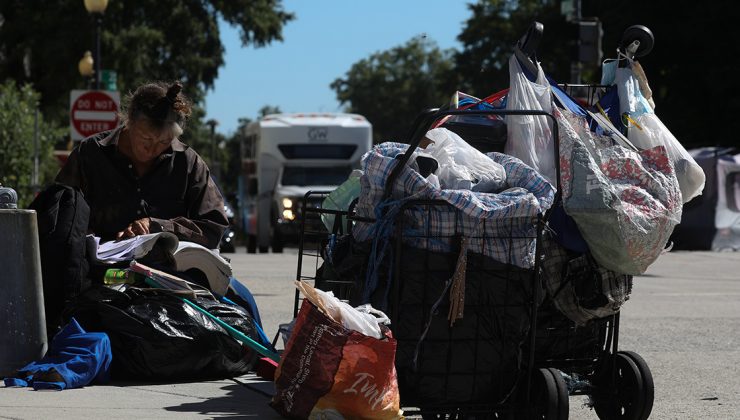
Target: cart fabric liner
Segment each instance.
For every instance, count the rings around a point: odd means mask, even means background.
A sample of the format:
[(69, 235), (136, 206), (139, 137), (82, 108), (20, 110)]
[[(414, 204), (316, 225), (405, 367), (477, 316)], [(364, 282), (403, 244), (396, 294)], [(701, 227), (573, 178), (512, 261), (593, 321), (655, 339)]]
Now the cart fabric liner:
[(589, 254), (582, 254), (570, 253), (556, 242), (549, 232), (545, 232), (542, 237), (544, 284), (548, 297), (559, 311), (578, 326), (588, 325), (589, 321), (608, 317), (618, 313), (621, 307), (629, 298), (632, 287), (632, 276), (617, 273), (600, 266)]
[[(453, 245), (450, 238), (457, 234), (472, 236), (484, 221), (488, 235), (484, 237), (470, 237), (469, 249), (481, 250), (482, 254), (500, 262), (524, 268), (534, 267), (536, 240), (536, 226), (531, 220), (549, 209), (554, 200), (555, 190), (540, 174), (514, 157), (500, 153), (493, 152), (486, 155), (503, 166), (506, 172), (508, 189), (499, 193), (484, 193), (465, 190), (448, 190), (438, 188), (419, 173), (407, 166), (401, 172), (394, 184), (390, 204), (400, 206), (404, 199), (442, 200), (447, 202), (460, 212), (438, 206), (426, 209), (408, 209), (404, 215), (404, 243), (414, 247), (443, 253), (452, 251)], [(388, 142), (376, 146), (364, 156), (362, 161), (364, 173), (361, 178), (361, 193), (356, 208), (356, 216), (381, 219), (382, 214), (375, 212), (382, 208), (385, 184), (397, 161), (396, 156), (406, 152), (408, 145)], [(373, 223), (357, 221), (351, 232), (357, 241), (362, 242), (376, 238), (378, 234)], [(515, 223), (518, 218), (522, 223)]]

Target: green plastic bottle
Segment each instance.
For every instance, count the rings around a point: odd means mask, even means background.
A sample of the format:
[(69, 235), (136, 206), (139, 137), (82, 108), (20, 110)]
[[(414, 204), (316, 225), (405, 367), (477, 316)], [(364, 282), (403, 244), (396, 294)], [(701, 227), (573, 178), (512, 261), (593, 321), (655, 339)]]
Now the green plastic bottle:
[(134, 273), (127, 269), (122, 269), (112, 268), (106, 270), (104, 277), (104, 284), (109, 285), (132, 284), (135, 282), (135, 273)]

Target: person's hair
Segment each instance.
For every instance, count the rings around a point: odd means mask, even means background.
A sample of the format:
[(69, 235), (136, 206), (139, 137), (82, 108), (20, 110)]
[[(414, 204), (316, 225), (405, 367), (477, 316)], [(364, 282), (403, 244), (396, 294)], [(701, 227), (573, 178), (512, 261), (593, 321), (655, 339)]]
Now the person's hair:
[(186, 121), (190, 117), (192, 104), (188, 98), (181, 92), (183, 87), (179, 80), (169, 84), (159, 81), (145, 84), (137, 88), (133, 93), (129, 93), (125, 101), (125, 110), (121, 116), (121, 120), (124, 124), (144, 119), (156, 129), (160, 130), (167, 129), (172, 130), (175, 137), (182, 134)]

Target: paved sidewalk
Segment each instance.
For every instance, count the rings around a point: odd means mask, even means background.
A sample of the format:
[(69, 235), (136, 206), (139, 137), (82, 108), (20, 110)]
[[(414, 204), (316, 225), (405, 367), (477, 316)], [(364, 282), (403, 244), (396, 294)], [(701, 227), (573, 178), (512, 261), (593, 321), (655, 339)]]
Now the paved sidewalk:
[[(645, 275), (636, 278), (632, 297), (624, 307), (620, 329), (620, 348), (636, 351), (647, 360), (655, 378), (655, 405), (650, 419), (740, 419), (740, 286), (740, 253), (698, 253), (674, 252), (662, 256)], [(59, 392), (37, 392), (27, 389), (0, 388), (0, 419), (87, 419), (248, 418), (270, 419), (279, 417), (267, 404), (273, 385), (249, 375), (238, 379), (196, 383), (154, 384), (115, 383)], [(295, 278), (297, 257), (294, 250), (281, 255), (247, 255), (242, 248), (236, 254), (229, 254), (236, 274), (255, 294), (268, 335), (274, 335), (279, 324), (292, 318), (294, 290), (291, 282)], [(571, 398), (571, 419), (597, 419), (594, 412), (582, 406), (584, 398)]]

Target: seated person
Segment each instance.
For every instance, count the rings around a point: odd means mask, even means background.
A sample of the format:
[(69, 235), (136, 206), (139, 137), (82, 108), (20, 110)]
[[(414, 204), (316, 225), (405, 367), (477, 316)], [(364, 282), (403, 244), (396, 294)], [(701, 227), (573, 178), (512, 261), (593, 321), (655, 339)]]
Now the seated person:
[[(208, 166), (194, 150), (179, 140), (191, 111), (191, 102), (181, 93), (182, 85), (178, 82), (168, 85), (162, 82), (143, 84), (124, 101), (121, 125), (113, 130), (102, 132), (85, 139), (73, 150), (55, 181), (80, 189), (90, 207), (89, 231), (105, 241), (164, 231), (174, 233), (180, 240), (194, 242), (211, 249), (217, 249), (228, 222), (221, 193), (211, 178)], [(259, 314), (252, 296), (245, 286), (232, 279), (232, 288), (227, 295), (250, 312), (260, 326)], [(199, 279), (202, 285), (207, 286), (207, 280)]]
[(159, 82), (141, 85), (129, 98), (121, 117), (123, 123), (113, 130), (102, 132), (83, 140), (72, 152), (55, 180), (60, 183), (80, 188), (90, 207), (89, 231), (105, 240), (127, 238), (139, 235), (164, 231), (174, 233), (179, 239), (197, 243), (211, 249), (217, 248), (228, 223), (222, 196), (210, 176), (209, 168), (197, 153), (178, 139), (191, 112), (191, 102), (181, 93), (182, 85), (178, 82), (168, 85)]

